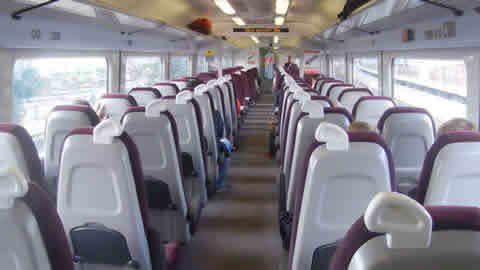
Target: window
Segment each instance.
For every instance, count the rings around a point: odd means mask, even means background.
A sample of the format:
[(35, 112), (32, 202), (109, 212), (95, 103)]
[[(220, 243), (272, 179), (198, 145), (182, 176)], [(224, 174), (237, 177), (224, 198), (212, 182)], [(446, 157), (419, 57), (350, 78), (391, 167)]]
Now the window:
[(170, 56), (169, 63), (170, 78), (171, 80), (189, 76), (190, 74), (189, 61), (189, 57), (187, 56)]
[(437, 127), (449, 120), (456, 117), (467, 118), (467, 107), (466, 103), (467, 91), (466, 65), (464, 60), (437, 60), (423, 59), (401, 58), (395, 58), (393, 62), (394, 78), (393, 82), (394, 98), (401, 103), (408, 105), (426, 108), (431, 113), (435, 120)]
[(145, 57), (131, 56), (126, 57), (125, 87), (125, 91), (128, 91), (136, 87), (145, 87), (152, 86), (157, 83), (165, 79), (164, 72), (164, 65), (162, 57), (151, 57), (149, 56)]
[(208, 64), (206, 58), (206, 56), (200, 55), (197, 58), (197, 74), (205, 72), (209, 71), (208, 70)]
[(98, 97), (107, 92), (108, 68), (106, 58), (54, 58), (32, 59), (23, 59), (17, 60), (14, 67), (13, 76), (12, 92), (13, 100), (13, 121), (25, 127), (32, 136), (39, 152), (43, 153), (43, 134), (46, 120), (50, 111), (54, 106), (64, 104), (71, 104), (74, 99), (84, 99), (93, 104)]
[(335, 56), (333, 57), (332, 58), (332, 62), (331, 66), (332, 70), (332, 76), (336, 79), (346, 81), (346, 66), (345, 57), (341, 56)]
[(380, 94), (379, 87), (379, 76), (378, 59), (375, 57), (360, 57), (353, 59), (353, 75), (354, 85), (361, 88), (368, 88), (376, 95)]
[(230, 56), (223, 56), (222, 61), (223, 68), (228, 68), (233, 66), (232, 59), (232, 57)]

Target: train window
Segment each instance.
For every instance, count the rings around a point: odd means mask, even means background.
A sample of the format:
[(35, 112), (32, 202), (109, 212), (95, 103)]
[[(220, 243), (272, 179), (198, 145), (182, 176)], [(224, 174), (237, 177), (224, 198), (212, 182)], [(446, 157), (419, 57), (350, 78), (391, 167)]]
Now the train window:
[(345, 57), (341, 56), (336, 56), (332, 57), (331, 65), (332, 75), (335, 79), (343, 80), (346, 81), (346, 66)]
[(128, 56), (126, 59), (125, 86), (126, 90), (127, 91), (133, 88), (138, 87), (151, 86), (160, 81), (165, 80), (164, 64), (163, 57), (148, 57)]
[(108, 70), (106, 58), (96, 57), (94, 58), (46, 58), (20, 59), (16, 61), (14, 66), (12, 87), (13, 105), (13, 122), (24, 126), (32, 136), (39, 152), (43, 152), (43, 134), (46, 120), (50, 111), (54, 106), (64, 104), (69, 104), (76, 99), (83, 99), (89, 101), (92, 105), (98, 97), (107, 92)]
[(393, 81), (393, 94), (395, 99), (404, 104), (413, 106), (424, 107), (434, 116), (437, 126), (453, 118), (458, 117), (467, 118), (467, 86), (466, 65), (464, 60), (438, 60), (424, 59), (402, 58), (394, 58), (393, 63), (394, 76)]
[(378, 59), (375, 57), (359, 57), (353, 59), (353, 82), (355, 86), (363, 88), (368, 88), (376, 95), (380, 94), (379, 87), (379, 76)]
[(207, 57), (203, 55), (199, 55), (197, 58), (197, 73), (209, 72), (208, 71), (208, 63), (206, 58)]
[(223, 56), (222, 61), (223, 68), (225, 68), (232, 67), (233, 65), (232, 61), (233, 61), (232, 57), (227, 56)]
[(169, 61), (169, 67), (170, 79), (178, 79), (184, 77), (186, 77), (190, 75), (189, 61), (190, 60), (189, 56), (179, 56), (171, 55)]

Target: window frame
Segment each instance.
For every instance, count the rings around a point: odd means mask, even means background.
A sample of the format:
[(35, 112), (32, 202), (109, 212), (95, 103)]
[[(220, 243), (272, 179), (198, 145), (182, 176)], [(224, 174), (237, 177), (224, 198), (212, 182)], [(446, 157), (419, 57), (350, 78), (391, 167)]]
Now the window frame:
[(410, 58), (436, 60), (464, 60), (466, 65), (467, 89), (466, 101), (467, 113), (467, 118), (477, 124), (479, 123), (480, 118), (479, 114), (480, 108), (480, 79), (478, 75), (480, 72), (480, 49), (476, 48), (453, 48), (449, 49), (427, 49), (403, 51), (395, 51), (383, 52), (383, 69), (385, 73), (383, 85), (384, 85), (384, 94), (394, 98), (394, 65), (393, 60), (396, 58)]
[[(84, 51), (72, 51), (72, 52), (52, 50), (26, 49), (15, 49), (11, 52), (13, 53), (10, 81), (10, 86), (8, 100), (9, 98), (9, 118), (10, 122), (14, 123), (15, 111), (14, 96), (13, 89), (14, 91), (13, 85), (15, 70), (15, 66), (18, 61), (27, 60), (52, 59), (66, 59), (70, 58), (75, 59), (81, 58), (85, 59), (92, 58), (104, 58), (107, 70), (106, 76), (107, 76), (105, 84), (105, 93), (109, 93), (112, 88), (112, 73), (115, 73), (112, 69), (112, 60), (116, 54), (107, 52), (98, 52), (94, 51), (90, 52)], [(43, 149), (37, 149), (40, 159), (44, 157)]]
[(346, 54), (331, 54), (329, 58), (329, 64), (328, 62), (329, 68), (329, 72), (330, 76), (335, 78), (334, 69), (334, 63), (336, 58), (341, 58), (342, 56), (345, 67), (345, 71), (344, 69), (345, 74), (345, 78), (341, 78), (346, 82), (349, 82), (349, 74), (348, 70), (349, 70), (348, 60), (348, 55)]
[(171, 75), (170, 66), (171, 58), (174, 57), (186, 57), (188, 58), (187, 71), (186, 77), (188, 77), (192, 76), (193, 66), (193, 62), (192, 60), (193, 58), (191, 54), (173, 53), (174, 54), (170, 53), (168, 54), (167, 67), (167, 77), (166, 75), (167, 80), (172, 80), (177, 79), (179, 78), (172, 78)]
[(120, 52), (121, 64), (121, 74), (119, 75), (121, 79), (120, 86), (121, 92), (123, 88), (127, 92), (131, 89), (126, 89), (126, 84), (127, 58), (130, 57), (134, 57), (145, 58), (149, 57), (154, 58), (160, 58), (162, 62), (162, 76), (160, 80), (159, 78), (159, 81), (163, 81), (167, 80), (168, 76), (168, 55), (164, 53), (158, 53), (138, 52)]
[(356, 86), (354, 83), (355, 81), (354, 62), (356, 58), (375, 58), (377, 59), (378, 67), (378, 95), (380, 96), (384, 95), (383, 84), (383, 75), (382, 58), (382, 54), (378, 52), (369, 52), (367, 53), (354, 53), (350, 54), (349, 65), (347, 68), (350, 72), (351, 76), (350, 77), (350, 82)]

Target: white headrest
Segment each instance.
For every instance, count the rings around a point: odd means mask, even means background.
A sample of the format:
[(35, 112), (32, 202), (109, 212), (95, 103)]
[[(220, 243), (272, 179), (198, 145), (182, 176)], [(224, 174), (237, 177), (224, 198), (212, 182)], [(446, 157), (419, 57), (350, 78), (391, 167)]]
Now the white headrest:
[(208, 91), (207, 86), (205, 84), (201, 84), (196, 87), (195, 86), (194, 93), (196, 96), (200, 96), (204, 94), (204, 93)]
[(239, 71), (238, 71), (233, 74), (240, 75), (241, 75), (241, 72)]
[(28, 191), (28, 181), (20, 170), (15, 168), (0, 168), (0, 209), (9, 209), (13, 207), (14, 202), (16, 198), (23, 197)]
[(232, 78), (230, 74), (226, 75), (225, 74), (224, 78), (226, 82), (230, 81)]
[(294, 92), (294, 99), (295, 99), (302, 103), (308, 100), (311, 100), (311, 95), (307, 92), (302, 89), (303, 90), (298, 90)]
[(190, 91), (186, 90), (177, 94), (176, 99), (176, 104), (186, 104), (191, 100), (193, 99), (193, 93)]
[(421, 204), (405, 195), (399, 193), (383, 192), (377, 194), (372, 200), (367, 208), (364, 217), (364, 222), (368, 230), (378, 233), (386, 233), (386, 243), (389, 248), (397, 249), (406, 248), (425, 248), (429, 247), (431, 243), (432, 225), (432, 218), (428, 212)]
[(207, 87), (210, 88), (215, 87), (213, 86), (217, 85), (217, 80), (211, 80), (207, 82)]
[(123, 129), (121, 124), (120, 121), (112, 118), (108, 118), (110, 119), (106, 119), (101, 122), (94, 128), (93, 133), (93, 140), (94, 144), (110, 144), (112, 143), (114, 138), (119, 136), (123, 133)]
[(310, 118), (319, 119), (323, 119), (324, 117), (324, 107), (319, 103), (311, 100), (307, 100), (303, 102), (302, 108), (301, 108), (303, 112), (308, 113)]
[(345, 130), (338, 126), (327, 122), (321, 122), (315, 132), (315, 137), (318, 142), (326, 142), (326, 147), (328, 151), (348, 151), (349, 147), (349, 139), (348, 135)]
[(176, 101), (172, 99), (158, 99), (154, 100), (146, 106), (145, 115), (147, 117), (153, 118), (154, 117), (159, 117), (161, 113), (166, 111), (168, 110), (168, 106), (172, 104), (175, 104)]

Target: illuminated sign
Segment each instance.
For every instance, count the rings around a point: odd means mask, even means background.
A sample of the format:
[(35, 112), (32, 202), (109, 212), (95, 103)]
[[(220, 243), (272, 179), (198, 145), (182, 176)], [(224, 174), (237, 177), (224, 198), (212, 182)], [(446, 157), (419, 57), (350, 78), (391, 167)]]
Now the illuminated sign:
[(214, 50), (207, 50), (206, 52), (206, 56), (215, 56), (215, 54)]
[(233, 32), (238, 33), (287, 33), (289, 32), (289, 28), (233, 28)]

